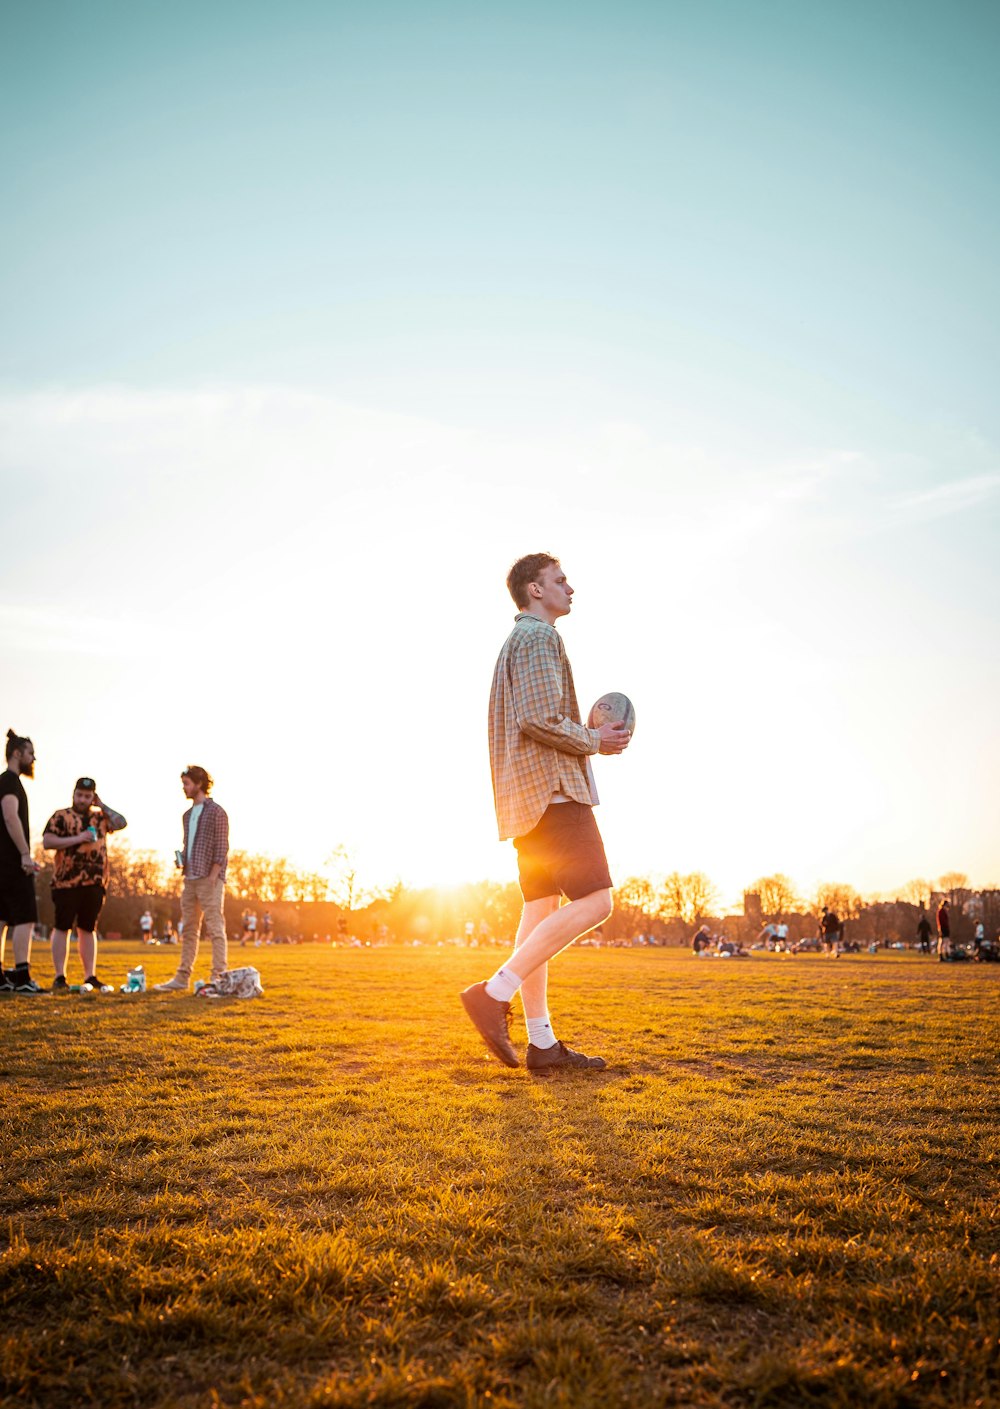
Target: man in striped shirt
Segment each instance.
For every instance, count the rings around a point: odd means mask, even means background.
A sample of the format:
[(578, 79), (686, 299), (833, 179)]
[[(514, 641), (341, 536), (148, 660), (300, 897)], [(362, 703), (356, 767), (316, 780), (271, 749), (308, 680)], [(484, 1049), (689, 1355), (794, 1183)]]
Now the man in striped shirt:
[(192, 805), (183, 816), (184, 847), (177, 857), (184, 876), (181, 900), (183, 930), (178, 968), (174, 977), (153, 987), (155, 992), (188, 991), (199, 946), (202, 922), (212, 946), (212, 963), (209, 982), (215, 982), (227, 969), (227, 938), (224, 913), (225, 883), (229, 844), (229, 825), (226, 811), (210, 797), (214, 779), (202, 766), (192, 765), (181, 774), (182, 789)]
[(518, 609), (513, 630), (501, 650), (494, 675), (489, 712), (491, 772), (500, 840), (512, 838), (518, 854), (519, 878), (524, 904), (512, 955), (492, 978), (464, 990), (461, 1001), (490, 1051), (508, 1066), (520, 1065), (508, 1032), (511, 1001), (520, 989), (529, 1038), (525, 1064), (531, 1072), (605, 1067), (605, 1060), (573, 1051), (554, 1037), (547, 1004), (547, 964), (564, 948), (608, 918), (612, 908), (612, 881), (592, 808), (598, 803), (589, 756), (621, 753), (631, 737), (622, 723), (588, 728), (581, 721), (570, 664), (555, 622), (570, 612), (573, 592), (558, 561), (546, 553), (519, 558), (508, 575), (507, 586)]

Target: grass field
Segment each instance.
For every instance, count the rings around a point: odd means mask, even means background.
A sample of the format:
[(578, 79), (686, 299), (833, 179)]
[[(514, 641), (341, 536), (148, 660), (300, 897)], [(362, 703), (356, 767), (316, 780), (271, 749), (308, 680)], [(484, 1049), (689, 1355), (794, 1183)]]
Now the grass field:
[[(267, 996), (249, 1003), (157, 995), (3, 999), (3, 1215), (0, 1257), (0, 1404), (58, 1407), (505, 1406), (955, 1406), (1000, 1405), (1000, 1280), (998, 1084), (1000, 970), (909, 957), (697, 959), (678, 951), (572, 951), (557, 963), (551, 994), (558, 1034), (609, 1059), (608, 1071), (540, 1081), (490, 1062), (457, 1003), (458, 989), (495, 968), (497, 955), (446, 950), (235, 949), (262, 969)], [(99, 967), (120, 982), (141, 947), (106, 944)], [(146, 950), (151, 982), (171, 973), (173, 954)]]

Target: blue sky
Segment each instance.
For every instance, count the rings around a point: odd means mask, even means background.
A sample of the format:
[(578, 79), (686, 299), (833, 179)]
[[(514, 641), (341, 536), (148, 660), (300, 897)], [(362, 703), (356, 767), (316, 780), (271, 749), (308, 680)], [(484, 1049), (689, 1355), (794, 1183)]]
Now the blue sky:
[[(998, 752), (989, 701), (997, 698), (998, 356), (998, 10), (983, 4), (504, 5), (177, 5), (167, 8), (98, 4), (6, 8), (0, 62), (0, 167), (3, 183), (0, 468), (22, 497), (21, 533), (7, 543), (2, 574), (8, 712), (68, 771), (84, 743), (119, 768), (114, 741), (133, 738), (121, 684), (178, 659), (157, 694), (147, 777), (133, 757), (118, 786), (150, 796), (172, 750), (220, 749), (234, 796), (274, 727), (274, 691), (234, 691), (249, 658), (302, 687), (281, 691), (281, 720), (325, 761), (321, 791), (337, 798), (330, 846), (357, 829), (376, 866), (428, 875), (450, 868), (372, 805), (372, 766), (354, 772), (327, 737), (361, 661), (379, 739), (392, 735), (399, 674), (422, 693), (428, 667), (409, 647), (441, 613), (456, 625), (455, 651), (435, 654), (453, 716), (473, 721), (409, 760), (407, 795), (438, 797), (441, 748), (469, 791), (447, 792), (427, 831), (445, 828), (455, 806), (478, 818), (461, 866), (503, 874), (508, 860), (492, 843), (479, 715), (508, 614), (501, 579), (512, 557), (548, 542), (581, 584), (570, 644), (584, 695), (626, 687), (640, 706), (636, 748), (606, 794), (605, 829), (626, 870), (701, 865), (730, 893), (764, 869), (881, 888), (957, 866), (996, 879)], [(246, 784), (247, 844), (302, 853), (320, 848), (315, 822), (261, 821)], [(58, 702), (79, 668), (79, 641), (103, 646), (78, 727)], [(176, 800), (134, 806), (136, 840), (159, 845)], [(66, 595), (82, 540), (112, 571), (85, 570), (80, 599)], [(184, 681), (211, 657), (220, 686), (195, 700)], [(832, 787), (827, 820), (804, 839), (802, 809)], [(214, 627), (196, 609), (207, 575), (220, 608)], [(292, 812), (319, 817), (303, 781)]]

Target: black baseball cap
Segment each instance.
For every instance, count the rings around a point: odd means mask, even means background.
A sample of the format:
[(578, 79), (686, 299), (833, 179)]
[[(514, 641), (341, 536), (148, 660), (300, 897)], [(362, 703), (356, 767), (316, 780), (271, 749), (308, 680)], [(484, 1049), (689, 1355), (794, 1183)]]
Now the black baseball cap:
[(78, 778), (74, 786), (74, 790), (87, 790), (96, 791), (96, 784), (93, 778), (86, 776)]

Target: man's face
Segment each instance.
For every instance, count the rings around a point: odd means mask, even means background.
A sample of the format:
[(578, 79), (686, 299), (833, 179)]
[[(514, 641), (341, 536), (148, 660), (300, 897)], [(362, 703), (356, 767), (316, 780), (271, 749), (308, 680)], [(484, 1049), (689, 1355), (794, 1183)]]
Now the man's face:
[(35, 754), (32, 742), (28, 740), (25, 745), (13, 756), (19, 759), (18, 770), (21, 776), (33, 778), (34, 774)]
[(94, 790), (78, 788), (74, 790), (73, 799), (73, 809), (77, 812), (83, 815), (88, 815), (93, 804), (95, 795)]
[(186, 798), (190, 799), (194, 798), (199, 791), (199, 785), (187, 775), (183, 775), (181, 781)]
[(571, 609), (571, 603), (574, 590), (569, 584), (565, 574), (559, 563), (548, 565), (540, 571), (536, 584), (541, 594), (536, 600), (551, 620), (567, 615)]

